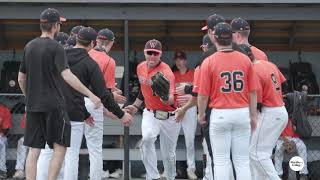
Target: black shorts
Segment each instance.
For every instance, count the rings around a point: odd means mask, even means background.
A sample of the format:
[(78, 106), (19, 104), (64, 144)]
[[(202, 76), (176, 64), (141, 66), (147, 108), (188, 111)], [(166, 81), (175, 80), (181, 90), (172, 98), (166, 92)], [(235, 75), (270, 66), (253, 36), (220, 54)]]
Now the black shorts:
[(52, 150), (53, 144), (56, 143), (66, 147), (70, 146), (71, 131), (71, 127), (69, 119), (66, 111), (58, 108), (47, 112), (27, 112), (26, 120), (26, 124), (24, 138), (24, 145), (30, 147), (43, 149), (45, 147), (46, 142)]

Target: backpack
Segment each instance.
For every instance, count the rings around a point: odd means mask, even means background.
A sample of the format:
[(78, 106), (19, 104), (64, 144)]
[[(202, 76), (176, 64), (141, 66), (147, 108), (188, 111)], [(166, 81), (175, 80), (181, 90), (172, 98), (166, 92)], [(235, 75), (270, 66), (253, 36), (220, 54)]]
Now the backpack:
[(308, 107), (307, 106), (307, 94), (306, 92), (302, 92), (294, 91), (293, 93), (289, 93), (287, 96), (289, 103), (290, 101), (291, 107), (289, 108), (289, 112), (291, 119), (292, 117), (292, 122), (296, 127), (296, 133), (302, 137), (303, 138), (310, 138), (312, 134), (312, 129), (308, 120), (307, 111)]

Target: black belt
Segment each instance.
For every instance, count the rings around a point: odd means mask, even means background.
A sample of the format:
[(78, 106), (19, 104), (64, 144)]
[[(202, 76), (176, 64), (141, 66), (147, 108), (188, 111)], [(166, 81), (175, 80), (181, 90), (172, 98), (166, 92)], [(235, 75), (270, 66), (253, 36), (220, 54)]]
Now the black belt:
[[(146, 108), (146, 111), (147, 109), (150, 113), (151, 112), (155, 114), (157, 110), (153, 110)], [(175, 116), (175, 114), (171, 112), (168, 112), (169, 116)], [(162, 110), (161, 109), (161, 111), (162, 111)]]

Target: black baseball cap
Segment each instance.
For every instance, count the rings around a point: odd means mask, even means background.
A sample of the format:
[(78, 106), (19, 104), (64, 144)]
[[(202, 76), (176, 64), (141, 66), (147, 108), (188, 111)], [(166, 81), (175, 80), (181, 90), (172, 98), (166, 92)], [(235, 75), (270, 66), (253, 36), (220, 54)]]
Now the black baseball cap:
[(213, 44), (208, 34), (205, 34), (203, 37), (202, 41), (202, 45), (207, 45), (208, 49), (209, 48), (213, 46)]
[(186, 60), (187, 59), (186, 54), (185, 52), (181, 51), (176, 51), (174, 55), (174, 60), (179, 59), (177, 58), (181, 59), (185, 59)]
[(74, 35), (78, 34), (78, 33), (83, 26), (79, 25), (78, 26), (74, 26), (71, 30), (70, 34), (72, 35), (76, 34)]
[(82, 27), (78, 33), (77, 35), (77, 39), (79, 39), (89, 41), (96, 41), (97, 33), (93, 28), (89, 27)]
[(75, 46), (76, 44), (76, 39), (77, 35), (73, 35), (69, 37), (66, 43), (67, 43), (67, 45), (71, 46)]
[(223, 23), (219, 23), (215, 26), (215, 30), (214, 33), (215, 37), (219, 40), (229, 41), (229, 39), (231, 44), (232, 40), (232, 29), (230, 25), (226, 23), (222, 22)]
[(248, 22), (245, 20), (241, 18), (236, 18), (232, 20), (231, 23), (230, 22), (233, 32), (242, 31), (250, 30), (250, 26)]
[(161, 42), (155, 39), (151, 39), (153, 40), (149, 40), (145, 45), (144, 51), (153, 51), (161, 53), (162, 51), (162, 47)]
[(209, 29), (213, 30), (216, 28), (214, 28), (217, 24), (221, 22), (225, 22), (225, 18), (220, 15), (216, 14), (212, 14), (214, 15), (210, 15), (207, 19), (206, 24), (206, 26), (202, 27), (201, 31), (202, 30), (204, 31)]
[(53, 8), (50, 8), (46, 9), (41, 13), (40, 18), (40, 22), (43, 23), (48, 23), (65, 22), (66, 20), (66, 18), (62, 17), (59, 12), (59, 11)]
[(60, 44), (65, 45), (69, 37), (69, 35), (68, 34), (63, 32), (59, 32), (55, 38), (55, 40), (59, 42)]
[(110, 29), (106, 28), (104, 29), (103, 29), (98, 32), (98, 36), (97, 39), (106, 40), (113, 41), (115, 40), (115, 36), (114, 34)]

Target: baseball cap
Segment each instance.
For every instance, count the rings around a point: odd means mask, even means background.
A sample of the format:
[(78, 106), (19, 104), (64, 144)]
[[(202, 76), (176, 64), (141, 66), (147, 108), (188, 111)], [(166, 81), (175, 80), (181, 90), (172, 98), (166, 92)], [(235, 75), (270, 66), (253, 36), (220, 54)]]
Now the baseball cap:
[(213, 44), (208, 34), (205, 34), (203, 37), (202, 41), (202, 45), (207, 45), (207, 46), (209, 49), (212, 45), (213, 47)]
[(155, 39), (151, 39), (153, 40), (150, 40), (145, 44), (144, 51), (155, 51), (161, 53), (162, 51), (162, 47), (161, 42)]
[(73, 35), (69, 37), (66, 43), (67, 43), (67, 45), (71, 46), (75, 46), (76, 44), (76, 37), (78, 36), (75, 35)]
[(78, 33), (83, 26), (79, 25), (77, 26), (75, 26), (72, 28), (70, 33), (71, 35), (78, 34)]
[(59, 11), (53, 8), (49, 8), (47, 9), (46, 9), (41, 13), (40, 18), (40, 22), (43, 23), (50, 23), (61, 22), (65, 22), (66, 20), (66, 18), (60, 16), (60, 15)]
[(185, 52), (181, 51), (176, 51), (174, 55), (174, 60), (175, 60), (179, 58), (180, 59), (187, 59)]
[(65, 45), (69, 37), (69, 35), (68, 34), (63, 32), (59, 32), (55, 38), (55, 40), (59, 42), (60, 44)]
[(226, 41), (230, 40), (230, 44), (232, 40), (232, 29), (230, 25), (226, 23), (222, 22), (220, 23), (218, 23), (215, 27), (215, 29), (214, 34), (217, 39)]
[(106, 28), (104, 29), (103, 29), (98, 32), (98, 35), (97, 39), (106, 40), (113, 41), (115, 40), (115, 36), (113, 32), (107, 28)]
[(241, 31), (250, 30), (250, 26), (248, 22), (245, 20), (241, 18), (236, 18), (232, 20), (230, 24), (231, 24), (232, 30), (232, 31), (236, 32), (237, 31)]
[(77, 35), (77, 39), (79, 39), (89, 41), (95, 41), (97, 36), (97, 33), (93, 28), (89, 27), (82, 27), (78, 33)]
[(207, 19), (206, 24), (206, 26), (202, 27), (201, 31), (202, 30), (204, 31), (209, 29), (214, 30), (214, 28), (217, 24), (221, 22), (225, 22), (225, 18), (217, 14), (212, 14), (214, 15), (210, 15)]

